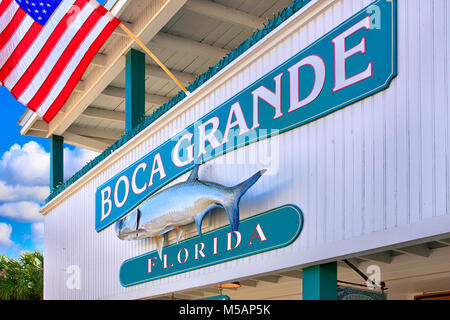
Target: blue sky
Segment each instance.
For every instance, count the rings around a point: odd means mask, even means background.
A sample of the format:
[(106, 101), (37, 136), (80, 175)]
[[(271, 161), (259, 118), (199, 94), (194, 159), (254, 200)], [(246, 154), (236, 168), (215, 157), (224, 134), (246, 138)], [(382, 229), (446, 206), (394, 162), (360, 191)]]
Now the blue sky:
[[(27, 108), (16, 101), (6, 88), (0, 86), (0, 103), (2, 110), (2, 115), (0, 119), (0, 247), (0, 253), (15, 258), (23, 251), (31, 251), (35, 250), (44, 251), (44, 218), (39, 212), (45, 199), (49, 193), (49, 140), (44, 138), (37, 138), (20, 135), (20, 126), (16, 124)], [(64, 151), (64, 173), (65, 179), (69, 178), (87, 162), (97, 155), (96, 153), (66, 145)], [(110, 8), (116, 1), (109, 0), (108, 4)], [(100, 4), (105, 4), (107, 0), (100, 0)]]
[[(43, 239), (44, 233), (44, 217), (38, 212), (49, 192), (49, 139), (24, 136), (20, 134), (20, 126), (16, 124), (27, 108), (16, 101), (6, 88), (0, 86), (0, 101), (3, 115), (0, 119), (0, 241), (0, 253), (15, 258), (23, 251), (31, 251), (35, 250), (44, 251)], [(64, 167), (66, 179), (78, 170), (87, 162), (97, 155), (93, 152), (65, 145), (65, 160)]]

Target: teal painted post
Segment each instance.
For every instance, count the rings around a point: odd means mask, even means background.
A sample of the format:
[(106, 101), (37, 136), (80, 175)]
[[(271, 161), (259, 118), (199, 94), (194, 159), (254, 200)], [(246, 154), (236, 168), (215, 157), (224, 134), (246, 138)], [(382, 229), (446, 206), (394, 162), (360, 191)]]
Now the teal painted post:
[(302, 281), (303, 285), (303, 300), (337, 300), (337, 262), (314, 266), (303, 269), (303, 277)]
[(145, 117), (145, 54), (132, 48), (126, 56), (126, 68), (125, 101), (126, 125), (126, 132), (130, 131), (138, 125)]
[(64, 138), (60, 136), (52, 135), (50, 139), (50, 190), (53, 191), (57, 186), (61, 185), (64, 181), (63, 156)]

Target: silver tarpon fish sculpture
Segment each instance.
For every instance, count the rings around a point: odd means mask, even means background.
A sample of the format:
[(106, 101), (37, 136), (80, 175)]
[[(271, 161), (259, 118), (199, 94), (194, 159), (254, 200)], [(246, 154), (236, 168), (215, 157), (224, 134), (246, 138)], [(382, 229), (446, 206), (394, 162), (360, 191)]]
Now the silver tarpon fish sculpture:
[(266, 171), (265, 169), (258, 172), (247, 180), (233, 187), (227, 187), (216, 183), (199, 180), (198, 176), (199, 164), (195, 164), (187, 181), (176, 184), (152, 196), (139, 207), (116, 223), (116, 230), (118, 238), (122, 240), (137, 240), (152, 237), (156, 240), (159, 256), (162, 257), (162, 251), (164, 244), (164, 234), (175, 229), (177, 233), (177, 243), (180, 239), (182, 234), (182, 226), (195, 222), (200, 236), (202, 235), (201, 228), (203, 219), (208, 212), (217, 207), (223, 207), (228, 216), (232, 231), (238, 231), (239, 223), (239, 203), (241, 198), (251, 186), (253, 186)]

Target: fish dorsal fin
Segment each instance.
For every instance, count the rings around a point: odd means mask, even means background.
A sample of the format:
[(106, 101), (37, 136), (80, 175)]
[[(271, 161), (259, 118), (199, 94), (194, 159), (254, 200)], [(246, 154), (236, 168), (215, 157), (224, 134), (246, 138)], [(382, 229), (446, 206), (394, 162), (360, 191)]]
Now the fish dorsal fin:
[(191, 172), (189, 177), (188, 177), (187, 181), (194, 181), (199, 179), (198, 174), (198, 172), (200, 164), (196, 163), (194, 166), (194, 167)]

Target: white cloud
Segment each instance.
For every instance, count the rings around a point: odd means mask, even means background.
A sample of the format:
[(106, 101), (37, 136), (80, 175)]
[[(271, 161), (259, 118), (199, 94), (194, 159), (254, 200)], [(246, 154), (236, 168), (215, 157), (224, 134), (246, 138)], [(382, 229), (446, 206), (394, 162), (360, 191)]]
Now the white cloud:
[[(0, 175), (3, 181), (8, 185), (17, 186), (48, 186), (50, 173), (50, 154), (38, 143), (31, 141), (22, 146), (15, 144), (7, 151), (5, 152), (0, 160)], [(95, 152), (79, 148), (72, 149), (64, 148), (64, 165), (65, 179), (69, 178), (98, 154)]]
[(37, 242), (39, 241), (43, 241), (44, 237), (44, 224), (43, 222), (39, 222), (37, 223), (33, 223), (31, 226), (32, 236), (33, 240)]
[(8, 185), (3, 181), (0, 180), (0, 202), (13, 202), (24, 201), (43, 202), (49, 193), (49, 187), (43, 186), (12, 186)]
[[(49, 194), (50, 158), (50, 154), (37, 142), (31, 141), (22, 146), (15, 144), (7, 151), (3, 155), (0, 159), (0, 217), (8, 218), (22, 222), (38, 222), (42, 220), (42, 216), (39, 212), (42, 203)], [(80, 169), (88, 162), (97, 155), (97, 153), (79, 148), (64, 148), (64, 165), (65, 179), (69, 178)], [(37, 224), (35, 228), (40, 227)]]
[(71, 177), (85, 165), (91, 160), (95, 158), (98, 154), (96, 152), (84, 149), (78, 148), (70, 149), (65, 147), (64, 152), (64, 166), (65, 178), (66, 180)]
[(11, 238), (12, 230), (12, 226), (8, 224), (4, 223), (0, 223), (0, 245), (5, 246), (10, 246), (14, 245), (14, 242), (9, 238)]
[(38, 203), (34, 202), (23, 201), (19, 202), (5, 203), (0, 205), (0, 216), (2, 217), (11, 219), (22, 222), (34, 222), (41, 221), (43, 218), (39, 211), (41, 207)]
[(0, 161), (0, 175), (5, 182), (9, 185), (45, 186), (48, 186), (49, 182), (49, 173), (50, 165), (49, 161), (50, 157), (43, 147), (34, 141), (31, 141), (22, 146), (15, 144), (7, 151), (3, 155)]

